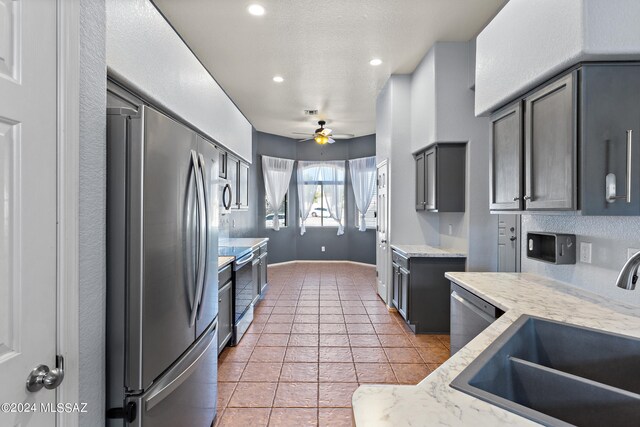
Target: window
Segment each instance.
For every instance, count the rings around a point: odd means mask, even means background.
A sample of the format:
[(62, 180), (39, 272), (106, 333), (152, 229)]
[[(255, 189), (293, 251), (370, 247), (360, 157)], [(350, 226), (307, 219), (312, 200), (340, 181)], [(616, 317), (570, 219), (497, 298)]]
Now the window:
[[(365, 215), (365, 220), (366, 228), (377, 228), (377, 187), (376, 189), (368, 209)], [(355, 211), (356, 215), (356, 219), (355, 221), (356, 227), (360, 227), (361, 216), (359, 211), (356, 207)]]
[[(306, 227), (338, 227), (338, 222), (330, 216), (329, 211), (324, 193), (324, 188), (322, 183), (316, 185), (317, 187), (314, 196), (310, 214), (305, 223)], [(344, 210), (341, 215), (341, 217), (344, 217)]]
[[(298, 161), (298, 186), (300, 217), (306, 216), (305, 224), (301, 224), (301, 234), (304, 234), (305, 227), (337, 227), (339, 236), (344, 233), (345, 187), (345, 161), (325, 161), (321, 162), (311, 161)], [(335, 219), (331, 217), (330, 212), (334, 213)]]
[[(284, 227), (288, 226), (288, 208), (288, 193), (285, 195), (283, 203), (281, 205), (278, 215), (280, 223), (280, 227)], [(265, 226), (268, 228), (272, 228), (275, 213), (269, 203), (265, 196)]]

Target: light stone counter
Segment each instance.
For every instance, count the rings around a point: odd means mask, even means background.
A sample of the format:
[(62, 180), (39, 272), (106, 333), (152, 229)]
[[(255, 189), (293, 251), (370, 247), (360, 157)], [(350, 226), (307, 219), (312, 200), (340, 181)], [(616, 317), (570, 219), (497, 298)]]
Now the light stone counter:
[(391, 248), (396, 251), (409, 258), (414, 257), (428, 257), (451, 258), (466, 258), (467, 255), (464, 252), (450, 249), (439, 248), (426, 245), (414, 245), (392, 244)]
[(218, 259), (218, 269), (220, 270), (227, 265), (233, 262), (235, 258), (232, 256), (219, 256)]
[(622, 304), (539, 276), (523, 273), (446, 273), (447, 278), (502, 309), (506, 313), (416, 386), (369, 385), (358, 387), (352, 398), (354, 420), (358, 427), (447, 426), (530, 426), (539, 424), (453, 389), (448, 385), (457, 375), (522, 314), (527, 314), (632, 336), (640, 337), (640, 307)]
[(269, 238), (228, 238), (224, 239), (219, 239), (219, 246), (247, 247), (251, 247), (252, 250), (258, 247), (269, 240)]

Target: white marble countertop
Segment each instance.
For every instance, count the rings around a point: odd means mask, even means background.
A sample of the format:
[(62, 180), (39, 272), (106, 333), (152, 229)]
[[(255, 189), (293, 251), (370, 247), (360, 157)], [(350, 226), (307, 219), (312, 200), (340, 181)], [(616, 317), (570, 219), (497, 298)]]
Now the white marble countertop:
[(231, 256), (219, 256), (218, 259), (218, 268), (219, 270), (226, 266), (234, 261), (235, 257)]
[(450, 382), (495, 339), (523, 313), (636, 337), (640, 337), (640, 307), (622, 304), (543, 277), (524, 273), (446, 273), (447, 278), (504, 310), (505, 314), (416, 386), (370, 385), (358, 387), (352, 398), (354, 420), (358, 427), (448, 426), (533, 426), (537, 423), (465, 394), (450, 387)]
[(426, 245), (414, 245), (394, 244), (390, 244), (391, 248), (410, 258), (413, 257), (429, 257), (452, 258), (466, 258), (467, 255), (461, 251), (450, 249), (439, 248)]
[(247, 247), (251, 247), (253, 250), (269, 240), (269, 238), (263, 237), (261, 238), (228, 238), (219, 240), (219, 246), (224, 246)]

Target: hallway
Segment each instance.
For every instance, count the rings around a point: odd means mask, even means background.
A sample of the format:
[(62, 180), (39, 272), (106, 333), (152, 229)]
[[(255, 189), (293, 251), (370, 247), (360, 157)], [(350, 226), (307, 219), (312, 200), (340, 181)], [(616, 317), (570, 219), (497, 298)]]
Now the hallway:
[(397, 314), (389, 312), (375, 292), (375, 271), (373, 267), (343, 263), (299, 263), (269, 267), (269, 286), (264, 297), (256, 306), (253, 324), (237, 347), (227, 347), (219, 357), (219, 389), (217, 426), (351, 426), (351, 394), (361, 384), (416, 384), (448, 358), (449, 337), (445, 335), (414, 335)]

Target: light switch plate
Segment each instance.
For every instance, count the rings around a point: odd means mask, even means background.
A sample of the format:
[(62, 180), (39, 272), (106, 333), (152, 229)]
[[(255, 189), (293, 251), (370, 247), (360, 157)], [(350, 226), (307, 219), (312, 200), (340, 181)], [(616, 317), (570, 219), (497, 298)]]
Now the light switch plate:
[(588, 242), (581, 242), (580, 245), (580, 262), (585, 263), (591, 264), (592, 262), (592, 243)]

